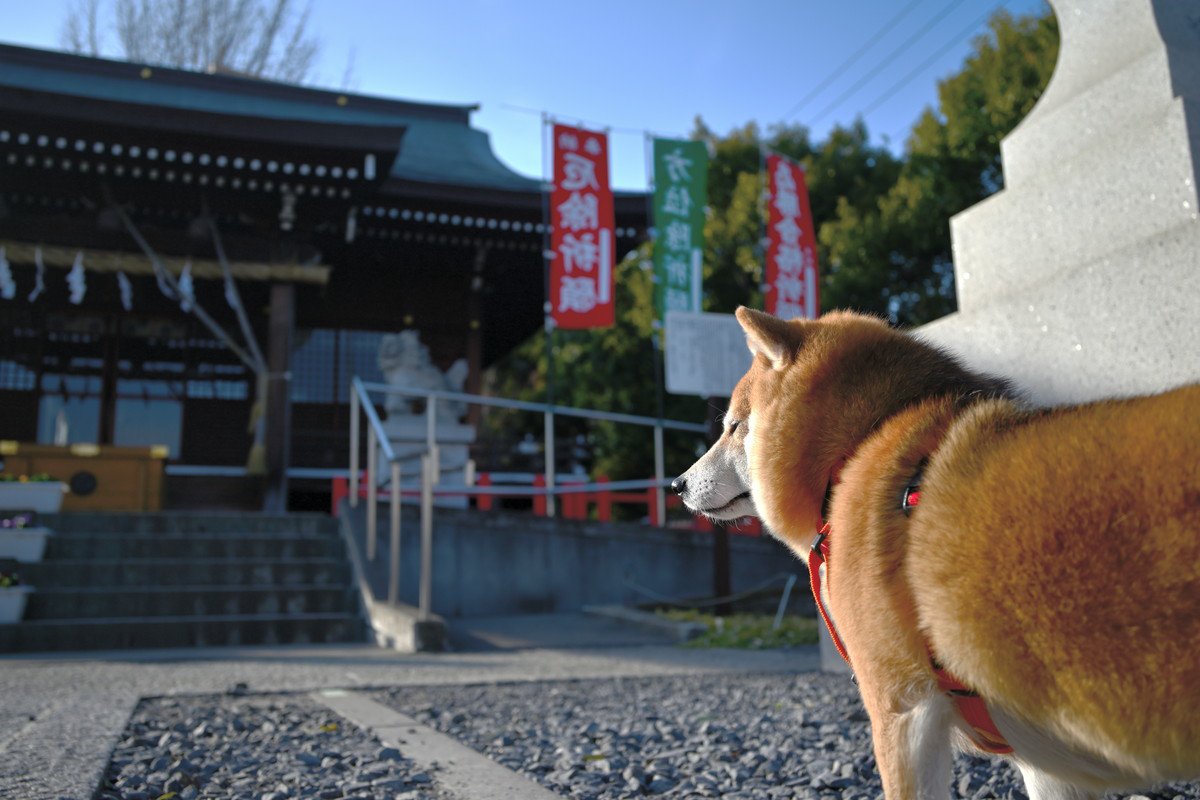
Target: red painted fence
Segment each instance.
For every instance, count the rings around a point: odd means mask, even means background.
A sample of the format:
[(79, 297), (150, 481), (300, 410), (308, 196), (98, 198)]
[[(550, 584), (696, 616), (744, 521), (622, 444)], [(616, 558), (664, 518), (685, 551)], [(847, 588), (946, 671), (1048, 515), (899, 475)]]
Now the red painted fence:
[[(651, 487), (643, 490), (623, 491), (598, 490), (593, 492), (577, 492), (557, 495), (561, 518), (579, 520), (589, 519), (594, 506), (596, 521), (611, 522), (613, 503), (627, 504), (645, 507), (649, 525), (658, 526), (655, 489)], [(465, 495), (478, 511), (494, 510), (496, 498), (531, 498), (534, 515), (547, 516), (546, 494), (510, 493), (489, 491), (485, 493), (472, 491), (472, 486), (451, 491), (439, 490), (439, 494)], [(349, 480), (343, 476), (332, 479), (332, 512), (336, 516), (341, 500), (349, 498)], [(761, 524), (757, 518), (749, 518), (731, 531), (739, 534), (757, 536), (761, 534)], [(692, 516), (688, 528), (693, 530), (712, 531), (713, 524), (704, 517)], [(491, 473), (483, 472), (477, 475), (476, 486), (491, 489), (496, 486), (493, 482)], [(668, 509), (681, 507), (680, 498), (669, 494), (666, 499)], [(534, 474), (532, 485), (536, 488), (546, 486), (545, 474)], [(359, 496), (364, 499), (367, 495), (365, 471), (359, 482)], [(402, 498), (418, 499), (420, 492), (416, 488), (402, 492)], [(390, 499), (390, 491), (381, 489), (378, 494), (380, 500)], [(596, 484), (609, 483), (608, 477), (598, 477)], [(571, 485), (571, 481), (559, 480), (558, 486)], [(573, 481), (578, 485), (583, 481)]]

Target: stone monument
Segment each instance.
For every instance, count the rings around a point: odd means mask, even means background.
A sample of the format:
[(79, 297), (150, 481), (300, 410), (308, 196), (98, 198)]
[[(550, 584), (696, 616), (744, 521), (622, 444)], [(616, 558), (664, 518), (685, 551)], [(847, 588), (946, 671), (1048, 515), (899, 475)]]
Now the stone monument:
[(1200, 35), (1200, 4), (1175, 0), (1050, 0), (1060, 25), (1061, 45), (1056, 71), (1030, 115), (1000, 143), (1006, 188), (951, 219), (959, 311), (919, 329), (924, 337), (961, 355), (971, 366), (1012, 377), (1038, 403), (1062, 403), (1154, 392), (1200, 379)]
[[(428, 349), (421, 341), (416, 331), (407, 330), (398, 334), (385, 336), (381, 339), (378, 362), (387, 384), (408, 389), (462, 392), (467, 374), (467, 362), (460, 358), (444, 373), (433, 365)], [(419, 482), (420, 456), (428, 447), (428, 429), (425, 411), (426, 398), (389, 393), (385, 405), (387, 415), (383, 428), (402, 466), (402, 483)], [(465, 487), (465, 469), (469, 456), (469, 445), (474, 442), (476, 432), (473, 426), (461, 423), (469, 404), (460, 401), (438, 400), (435, 407), (435, 441), (438, 447), (441, 472), (438, 486), (442, 488)], [(466, 496), (435, 497), (435, 504), (442, 507), (466, 507)], [(381, 452), (379, 458), (381, 478), (389, 475)]]

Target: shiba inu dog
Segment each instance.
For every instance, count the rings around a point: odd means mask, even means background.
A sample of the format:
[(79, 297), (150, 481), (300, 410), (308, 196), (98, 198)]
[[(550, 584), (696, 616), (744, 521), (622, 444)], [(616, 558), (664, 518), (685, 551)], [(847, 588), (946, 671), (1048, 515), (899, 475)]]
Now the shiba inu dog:
[(888, 798), (949, 797), (953, 743), (1006, 755), (1016, 761), (1031, 798), (1080, 798), (1200, 776), (1200, 385), (1153, 396), (1050, 409), (1027, 408), (1001, 380), (971, 372), (942, 352), (876, 319), (846, 312), (787, 322), (742, 307), (736, 312), (755, 358), (732, 395), (720, 440), (673, 484), (690, 509), (722, 521), (755, 514), (798, 554), (807, 554), (815, 534), (823, 604), (852, 667), (870, 718), (876, 759)]

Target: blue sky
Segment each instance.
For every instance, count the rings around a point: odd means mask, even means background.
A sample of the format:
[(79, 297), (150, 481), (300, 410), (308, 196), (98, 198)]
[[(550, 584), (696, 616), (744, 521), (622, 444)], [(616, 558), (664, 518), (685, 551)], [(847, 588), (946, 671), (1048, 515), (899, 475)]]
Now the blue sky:
[[(919, 111), (936, 101), (936, 81), (956, 71), (969, 51), (971, 37), (985, 29), (981, 19), (999, 4), (1017, 15), (1044, 11), (1044, 0), (764, 0), (610, 0), (594, 3), (560, 0), (311, 0), (311, 28), (323, 41), (317, 81), (340, 88), (348, 63), (353, 59), (352, 91), (406, 99), (481, 104), (472, 124), (489, 132), (501, 160), (523, 174), (542, 175), (540, 115), (543, 110), (564, 120), (612, 128), (613, 181), (618, 188), (645, 188), (644, 131), (684, 136), (698, 114), (719, 133), (753, 120), (766, 127), (785, 120), (809, 125), (819, 140), (834, 123), (849, 123), (862, 111), (873, 138), (898, 148)], [(0, 42), (55, 49), (70, 0), (0, 0)], [(853, 65), (835, 75), (835, 69), (878, 34), (878, 41)], [(795, 106), (831, 77), (831, 83), (797, 111)]]

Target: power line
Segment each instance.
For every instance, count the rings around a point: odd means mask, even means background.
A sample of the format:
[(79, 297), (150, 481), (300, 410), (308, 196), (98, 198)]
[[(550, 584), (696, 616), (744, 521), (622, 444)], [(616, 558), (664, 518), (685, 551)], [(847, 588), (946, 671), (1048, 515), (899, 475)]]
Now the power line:
[(920, 39), (957, 7), (966, 0), (953, 0), (913, 35), (908, 38), (898, 47), (886, 56), (870, 71), (813, 117), (807, 120), (807, 124), (811, 126), (837, 108), (848, 98), (854, 94), (889, 65), (910, 46)]
[(643, 136), (648, 134), (660, 138), (688, 139), (688, 136), (674, 133), (666, 133), (645, 129), (614, 126), (601, 123), (563, 115), (559, 115), (548, 111), (510, 103), (502, 102), (497, 105), (501, 109), (534, 115), (557, 122), (575, 124), (581, 127), (617, 134), (634, 134)]
[(887, 100), (893, 97), (896, 91), (906, 85), (954, 47), (961, 43), (962, 39), (974, 31), (997, 11), (1005, 6), (1008, 0), (1002, 0), (976, 19), (967, 27), (962, 30), (941, 49), (924, 61), (909, 73), (890, 87), (859, 112), (864, 117)]
[(845, 61), (836, 68), (802, 99), (783, 115), (783, 119), (789, 119), (802, 109), (843, 73), (845, 69), (851, 66), (887, 33), (924, 0), (914, 0), (902, 9), (896, 16), (886, 22), (870, 39)]

